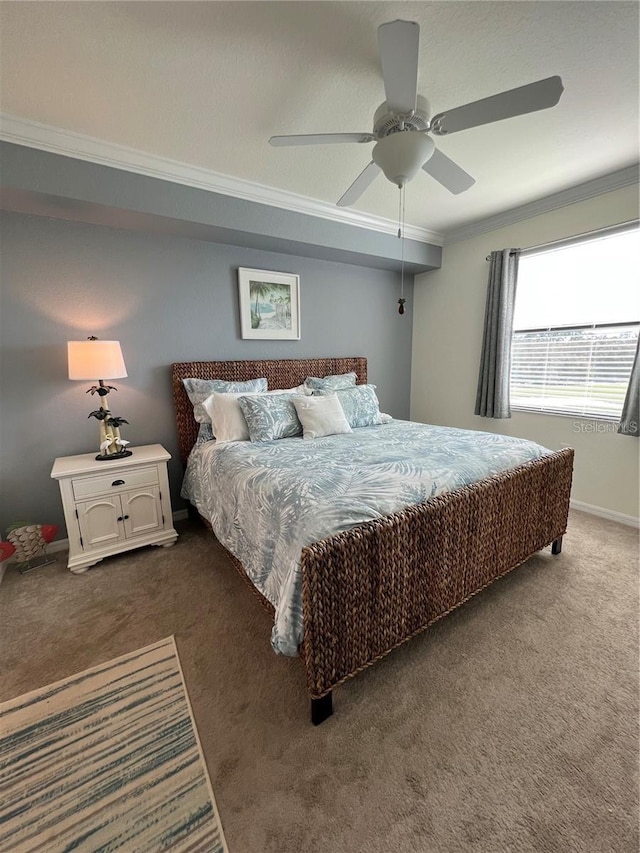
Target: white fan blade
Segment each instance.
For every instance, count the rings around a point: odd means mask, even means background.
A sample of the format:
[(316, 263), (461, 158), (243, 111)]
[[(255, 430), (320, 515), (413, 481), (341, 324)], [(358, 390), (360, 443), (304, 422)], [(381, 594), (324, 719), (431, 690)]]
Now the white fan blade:
[(338, 206), (345, 207), (352, 205), (361, 196), (381, 171), (380, 167), (372, 161), (367, 166), (354, 181), (337, 203)]
[(564, 89), (561, 78), (557, 75), (523, 86), (440, 113), (432, 119), (431, 129), (434, 134), (443, 135), (552, 107), (558, 103)]
[(419, 45), (419, 24), (409, 21), (397, 20), (378, 27), (378, 39), (387, 106), (390, 112), (403, 115), (411, 113), (416, 109)]
[(422, 169), (452, 193), (456, 195), (465, 191), (475, 184), (475, 179), (471, 176), (447, 156), (437, 149), (435, 149), (432, 155), (422, 167)]
[(273, 136), (269, 139), (269, 143), (274, 147), (285, 146), (313, 145), (324, 144), (357, 143), (362, 143), (374, 141), (375, 137), (370, 133), (340, 133), (338, 134), (313, 134), (281, 136)]

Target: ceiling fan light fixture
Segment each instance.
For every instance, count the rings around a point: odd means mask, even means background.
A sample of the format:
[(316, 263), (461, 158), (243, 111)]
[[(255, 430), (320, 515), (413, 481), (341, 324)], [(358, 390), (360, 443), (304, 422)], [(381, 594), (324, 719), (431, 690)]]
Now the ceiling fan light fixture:
[(564, 88), (561, 78), (556, 75), (441, 112), (432, 118), (429, 102), (417, 93), (419, 62), (419, 25), (414, 21), (396, 20), (378, 26), (378, 40), (385, 94), (385, 100), (375, 112), (372, 132), (289, 135), (270, 137), (270, 145), (279, 146), (377, 142), (372, 153), (373, 158), (337, 202), (339, 207), (347, 207), (356, 203), (381, 170), (387, 179), (402, 189), (422, 169), (449, 192), (455, 195), (469, 190), (476, 182), (471, 176), (440, 150), (436, 149), (428, 134), (445, 135), (554, 107), (558, 103)]
[(389, 181), (401, 187), (413, 179), (432, 155), (435, 147), (432, 139), (424, 133), (415, 131), (402, 131), (390, 135), (378, 141), (374, 147), (372, 154), (373, 161), (379, 166)]

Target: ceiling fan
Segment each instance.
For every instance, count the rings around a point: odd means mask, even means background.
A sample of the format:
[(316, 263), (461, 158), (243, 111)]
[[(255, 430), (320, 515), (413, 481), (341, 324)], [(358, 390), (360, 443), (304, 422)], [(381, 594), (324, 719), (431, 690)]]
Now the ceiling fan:
[(374, 113), (373, 132), (274, 136), (269, 139), (271, 146), (286, 146), (375, 142), (371, 161), (337, 202), (338, 206), (346, 207), (354, 204), (381, 171), (393, 183), (401, 188), (423, 170), (454, 195), (468, 190), (475, 182), (474, 178), (438, 149), (429, 135), (444, 136), (466, 129), (555, 106), (561, 97), (563, 86), (560, 76), (554, 76), (442, 112), (430, 118), (429, 102), (417, 92), (419, 45), (419, 26), (416, 22), (396, 20), (379, 26), (378, 38), (386, 100)]

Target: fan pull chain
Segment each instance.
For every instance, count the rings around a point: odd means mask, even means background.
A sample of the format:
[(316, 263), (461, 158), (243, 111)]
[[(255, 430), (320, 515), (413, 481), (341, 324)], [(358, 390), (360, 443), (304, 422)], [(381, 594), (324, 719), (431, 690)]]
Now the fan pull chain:
[(399, 199), (399, 212), (398, 216), (399, 220), (398, 237), (401, 241), (401, 294), (398, 300), (398, 312), (401, 316), (406, 312), (404, 307), (406, 300), (404, 297), (404, 255), (405, 239), (404, 235), (405, 227), (405, 187), (401, 185)]

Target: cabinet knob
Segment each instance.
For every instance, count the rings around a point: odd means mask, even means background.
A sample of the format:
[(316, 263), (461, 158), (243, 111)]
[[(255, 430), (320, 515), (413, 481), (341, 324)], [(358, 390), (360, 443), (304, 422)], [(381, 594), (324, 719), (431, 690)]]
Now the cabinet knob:
[(120, 515), (117, 519), (117, 521), (123, 521), (123, 517), (121, 516)]
[(125, 481), (121, 479), (118, 479), (114, 481), (113, 480), (112, 485), (113, 487), (126, 484), (125, 483)]
[(129, 519), (129, 515), (124, 515), (124, 520), (128, 520)]

